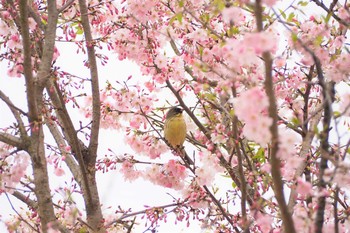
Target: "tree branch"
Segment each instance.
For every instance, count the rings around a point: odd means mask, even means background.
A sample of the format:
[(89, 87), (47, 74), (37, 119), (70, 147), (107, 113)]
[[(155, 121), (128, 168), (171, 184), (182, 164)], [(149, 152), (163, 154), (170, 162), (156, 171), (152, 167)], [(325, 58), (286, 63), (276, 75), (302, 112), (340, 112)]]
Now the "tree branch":
[[(87, 204), (91, 204), (92, 200), (91, 193), (89, 188), (87, 174), (87, 170), (82, 151), (83, 149), (76, 132), (68, 111), (66, 108), (61, 91), (56, 81), (52, 77), (48, 82), (46, 88), (56, 112), (59, 121), (62, 125), (62, 131), (65, 137), (72, 149), (72, 151), (75, 155), (80, 167), (82, 180), (78, 179), (80, 176), (75, 177), (83, 190), (87, 197)], [(51, 127), (52, 132), (57, 136), (57, 130)], [(72, 168), (74, 166), (72, 163)], [(61, 144), (57, 144), (58, 146)]]
[(88, 56), (90, 73), (91, 77), (92, 101), (92, 121), (90, 142), (88, 147), (89, 151), (88, 166), (94, 166), (96, 161), (98, 144), (98, 140), (99, 134), (101, 109), (100, 108), (100, 98), (98, 76), (98, 71), (97, 67), (94, 43), (95, 43), (92, 37), (90, 25), (88, 15), (88, 11), (87, 6), (85, 0), (79, 0), (79, 6), (81, 14), (81, 21), (84, 31)]
[[(323, 123), (323, 129), (320, 135), (321, 153), (321, 158), (319, 172), (319, 181), (318, 186), (321, 193), (325, 189), (327, 184), (323, 177), (326, 170), (328, 166), (328, 160), (330, 153), (329, 149), (330, 147), (328, 140), (329, 136), (330, 126), (333, 111), (332, 110), (332, 104), (334, 100), (334, 85), (331, 81), (327, 83), (325, 79), (323, 74), (322, 65), (320, 60), (312, 50), (308, 47), (299, 39), (297, 40), (300, 44), (312, 57), (316, 67), (317, 77), (318, 75), (319, 84), (322, 88), (323, 101), (323, 105), (324, 111), (322, 125)], [(315, 233), (322, 233), (322, 230), (324, 222), (324, 214), (326, 202), (326, 197), (323, 195), (318, 198), (318, 206), (315, 221)]]
[(16, 148), (25, 150), (27, 147), (23, 141), (19, 138), (10, 134), (2, 132), (0, 132), (0, 141), (1, 141)]
[(73, 4), (75, 0), (69, 0), (57, 10), (61, 13), (64, 11)]
[(20, 23), (22, 39), (23, 49), (23, 64), (24, 74), (26, 85), (26, 89), (28, 109), (29, 123), (30, 125), (36, 122), (40, 121), (37, 110), (36, 106), (36, 94), (37, 90), (34, 84), (35, 82), (32, 71), (33, 71), (31, 60), (31, 42), (29, 32), (28, 16), (27, 5), (27, 0), (20, 0)]
[(28, 5), (29, 15), (30, 16), (32, 17), (42, 31), (45, 31), (45, 26), (42, 21), (40, 16), (34, 11), (32, 7)]
[(25, 137), (28, 136), (22, 119), (20, 115), (20, 114), (24, 115), (28, 115), (26, 113), (14, 105), (11, 100), (10, 100), (8, 96), (6, 96), (0, 89), (0, 99), (2, 99), (7, 105), (11, 111), (15, 118), (18, 125), (19, 130), (21, 137)]
[[(310, 152), (310, 150), (312, 146), (312, 142), (314, 138), (315, 134), (315, 129), (320, 121), (323, 112), (319, 111), (318, 112), (311, 120), (309, 125), (309, 129), (303, 140), (300, 151), (300, 157), (306, 160), (302, 162), (299, 166), (295, 172), (293, 181), (294, 180), (295, 180), (302, 175), (308, 163), (307, 158)], [(294, 211), (294, 207), (296, 203), (297, 193), (296, 189), (291, 189), (291, 192), (288, 203), (288, 210), (292, 215)]]
[(47, 81), (49, 80), (54, 51), (55, 45), (56, 33), (56, 29), (58, 17), (58, 13), (56, 3), (56, 1), (48, 1), (48, 15), (47, 24), (44, 32), (45, 34), (45, 39), (43, 45), (43, 50), (40, 64), (37, 76), (38, 76), (38, 86), (39, 86), (41, 90), (43, 90), (45, 86)]
[(23, 65), (26, 87), (29, 123), (30, 127), (30, 136), (24, 140), (28, 143), (27, 151), (31, 157), (35, 188), (35, 193), (38, 203), (38, 211), (40, 218), (41, 229), (43, 232), (47, 232), (50, 223), (55, 229), (61, 227), (57, 221), (54, 211), (50, 189), (44, 145), (44, 134), (42, 126), (43, 91), (43, 86), (50, 71), (54, 48), (57, 19), (58, 15), (56, 13), (56, 1), (48, 1), (48, 18), (43, 49), (43, 54), (40, 61), (39, 69), (37, 79), (33, 75), (32, 56), (31, 52), (32, 44), (29, 32), (28, 13), (28, 4), (27, 0), (19, 0), (20, 24), (22, 38), (23, 52)]
[(94, 39), (93, 41), (88, 14), (89, 14), (86, 2), (86, 0), (79, 0), (79, 5), (81, 17), (81, 22), (84, 32), (88, 57), (91, 80), (92, 112), (92, 120), (90, 137), (90, 141), (88, 147), (88, 154), (85, 160), (87, 163), (88, 173), (90, 185), (92, 187), (87, 186), (90, 197), (86, 206), (87, 210), (87, 220), (89, 225), (93, 228), (95, 232), (104, 232), (103, 217), (101, 209), (95, 175), (96, 168), (95, 166), (97, 155), (98, 143), (100, 126), (101, 108), (99, 88), (98, 72), (96, 60)]
[(38, 207), (38, 203), (35, 201), (31, 199), (27, 196), (18, 191), (15, 191), (11, 194), (19, 200), (26, 204), (29, 207), (36, 210)]
[[(78, 165), (75, 160), (70, 153), (66, 153), (68, 152), (63, 148), (66, 146), (66, 142), (63, 137), (57, 126), (56, 122), (46, 122), (46, 125), (49, 129), (61, 153), (65, 158), (65, 162), (69, 168), (73, 175), (75, 179), (79, 184), (80, 186), (84, 185), (82, 183), (82, 175)], [(50, 114), (48, 109), (46, 110), (48, 116), (47, 119), (51, 119), (51, 114)]]
[[(249, 230), (249, 226), (247, 220), (247, 212), (246, 208), (247, 196), (247, 187), (243, 166), (243, 157), (241, 152), (239, 148), (239, 137), (238, 120), (236, 115), (235, 117), (234, 115), (232, 124), (233, 130), (233, 137), (235, 140), (235, 146), (233, 150), (235, 150), (237, 154), (238, 166), (239, 178), (241, 182), (240, 185), (240, 189), (242, 194), (241, 203), (241, 209), (243, 222), (244, 232), (248, 232)], [(235, 98), (236, 96), (236, 90), (234, 86), (230, 89), (232, 90), (232, 94)]]
[[(284, 227), (284, 231), (288, 233), (295, 233), (295, 228), (294, 223), (291, 215), (288, 209), (284, 196), (284, 190), (282, 178), (280, 168), (281, 162), (277, 155), (279, 148), (278, 121), (278, 117), (277, 110), (276, 101), (273, 84), (272, 69), (272, 60), (270, 52), (264, 52), (262, 56), (264, 60), (265, 66), (265, 75), (266, 75), (264, 84), (266, 93), (269, 99), (269, 107), (268, 109), (269, 115), (273, 121), (270, 130), (272, 139), (271, 140), (271, 152), (270, 156), (271, 172), (273, 183), (273, 189), (281, 212), (281, 216), (283, 221)], [(263, 11), (261, 4), (261, 0), (256, 0), (255, 9), (255, 13), (257, 25), (257, 29), (259, 32), (263, 31), (263, 19), (262, 15)]]
[[(329, 139), (330, 125), (332, 117), (332, 104), (334, 100), (334, 95), (332, 83), (326, 83), (323, 73), (321, 62), (314, 52), (304, 45), (303, 44), (304, 49), (311, 54), (316, 66), (316, 69), (320, 86), (322, 87), (322, 91), (324, 108), (324, 114), (322, 123), (323, 125), (323, 130), (320, 135), (321, 153), (321, 157), (319, 175), (319, 181), (318, 186), (321, 193), (326, 187), (327, 183), (324, 179), (324, 175), (325, 171), (328, 167), (328, 158), (330, 154), (329, 148), (330, 148), (328, 140)], [(324, 225), (324, 214), (326, 202), (326, 197), (322, 194), (318, 199), (318, 207), (315, 222), (315, 233), (322, 233), (323, 223)]]

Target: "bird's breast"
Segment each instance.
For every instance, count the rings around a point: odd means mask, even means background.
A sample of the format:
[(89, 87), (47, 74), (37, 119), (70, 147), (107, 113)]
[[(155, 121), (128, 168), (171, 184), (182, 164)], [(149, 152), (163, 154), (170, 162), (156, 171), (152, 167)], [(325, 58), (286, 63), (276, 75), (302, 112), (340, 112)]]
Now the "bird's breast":
[(165, 126), (164, 135), (166, 140), (175, 148), (179, 146), (182, 146), (185, 140), (186, 136), (186, 125), (185, 121), (182, 116), (178, 117), (174, 117), (174, 118), (169, 120), (169, 121)]

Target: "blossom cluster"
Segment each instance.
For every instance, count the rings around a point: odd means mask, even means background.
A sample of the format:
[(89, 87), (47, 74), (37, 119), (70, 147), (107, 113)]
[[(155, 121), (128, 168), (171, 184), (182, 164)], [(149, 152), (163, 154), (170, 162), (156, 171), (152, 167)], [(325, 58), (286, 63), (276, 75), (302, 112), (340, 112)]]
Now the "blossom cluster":
[(27, 169), (30, 163), (28, 154), (24, 153), (17, 153), (11, 155), (7, 149), (6, 150), (7, 146), (4, 146), (1, 142), (0, 149), (0, 193), (5, 191), (11, 193), (15, 191), (17, 186), (20, 183), (21, 179), (25, 177)]

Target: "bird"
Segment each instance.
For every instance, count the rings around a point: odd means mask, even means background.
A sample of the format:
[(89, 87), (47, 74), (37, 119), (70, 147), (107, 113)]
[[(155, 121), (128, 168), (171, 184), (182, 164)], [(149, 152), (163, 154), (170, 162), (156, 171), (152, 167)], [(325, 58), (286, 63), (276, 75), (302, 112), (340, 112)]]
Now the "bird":
[(190, 164), (193, 164), (193, 161), (189, 158), (184, 149), (183, 145), (185, 141), (186, 137), (187, 129), (186, 123), (182, 113), (183, 113), (183, 109), (179, 107), (175, 106), (175, 107), (170, 108), (167, 113), (164, 125), (164, 137), (168, 144), (177, 152), (184, 158), (184, 160)]

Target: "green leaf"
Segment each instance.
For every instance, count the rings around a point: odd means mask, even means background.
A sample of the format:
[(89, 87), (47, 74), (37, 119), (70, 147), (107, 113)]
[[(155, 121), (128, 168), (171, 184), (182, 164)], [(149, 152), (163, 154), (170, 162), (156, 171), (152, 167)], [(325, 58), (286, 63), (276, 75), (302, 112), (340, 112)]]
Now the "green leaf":
[(314, 44), (318, 46), (321, 45), (322, 41), (323, 43), (323, 36), (320, 36), (320, 35), (316, 37), (314, 41)]
[(47, 25), (47, 20), (42, 19), (41, 22), (43, 25)]
[(280, 10), (279, 10), (281, 15), (285, 20), (286, 18), (286, 13), (284, 11)]
[(287, 20), (287, 22), (292, 22), (295, 16), (295, 14), (293, 12), (289, 14)]
[(238, 35), (240, 32), (239, 28), (235, 26), (232, 26), (232, 28), (231, 26), (227, 32), (228, 37), (232, 37), (234, 35)]
[(314, 129), (314, 131), (316, 135), (319, 135), (319, 130), (317, 126), (315, 124)]
[(234, 182), (232, 182), (232, 187), (235, 188), (237, 187), (237, 184)]
[(294, 117), (293, 119), (292, 117), (291, 123), (294, 125), (300, 125), (300, 120), (298, 118)]
[(292, 41), (295, 42), (297, 42), (298, 38), (297, 34), (296, 33), (292, 33), (291, 38), (292, 36)]
[(182, 22), (183, 16), (182, 12), (180, 12), (178, 13), (172, 17), (169, 21), (169, 24), (171, 24), (176, 20), (180, 22), (181, 24)]
[(306, 1), (300, 1), (299, 0), (298, 5), (303, 6), (309, 5), (307, 4), (310, 2)]
[(214, 6), (220, 11), (222, 11), (225, 7), (225, 2), (222, 0), (214, 0), (213, 3)]
[(327, 15), (324, 20), (326, 25), (327, 23), (328, 25), (328, 23), (331, 17), (331, 14), (327, 14)]
[(262, 163), (266, 161), (265, 152), (264, 148), (259, 148), (257, 152), (253, 157), (254, 160), (259, 162)]
[(200, 55), (201, 58), (203, 55), (204, 48), (201, 46), (198, 47), (198, 52)]
[(76, 28), (76, 34), (78, 35), (82, 35), (83, 34), (83, 30), (82, 27), (78, 26)]
[(210, 18), (209, 14), (207, 13), (203, 13), (205, 14), (201, 14), (200, 19), (206, 24), (209, 22)]
[(205, 96), (206, 99), (211, 101), (215, 101), (216, 99), (216, 95), (212, 93), (206, 93)]
[(335, 118), (336, 117), (340, 117), (341, 116), (341, 112), (337, 111), (335, 111), (333, 113)]
[(179, 7), (181, 7), (181, 9), (184, 5), (184, 0), (182, 0), (177, 3), (179, 3)]

